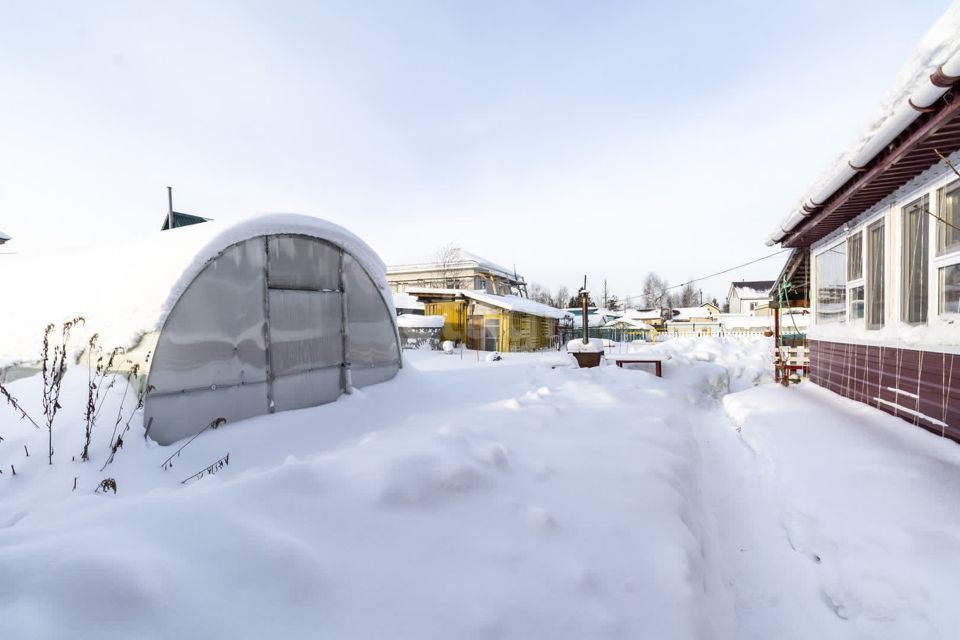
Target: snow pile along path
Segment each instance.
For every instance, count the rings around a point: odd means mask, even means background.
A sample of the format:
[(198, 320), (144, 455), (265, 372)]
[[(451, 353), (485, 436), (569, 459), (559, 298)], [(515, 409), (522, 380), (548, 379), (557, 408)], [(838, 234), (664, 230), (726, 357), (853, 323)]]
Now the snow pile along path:
[[(45, 463), (45, 433), (0, 413), (0, 466), (16, 465), (17, 475), (0, 475), (0, 637), (170, 638), (175, 637), (484, 638), (711, 637), (704, 611), (703, 564), (696, 499), (696, 445), (684, 410), (688, 402), (661, 379), (612, 367), (589, 370), (552, 369), (533, 354), (491, 363), (422, 351), (395, 382), (375, 386), (328, 406), (258, 418), (204, 433), (166, 471), (159, 467), (178, 445), (158, 447), (131, 433), (116, 462), (100, 473), (110, 428), (96, 434), (92, 463), (71, 462), (83, 439), (79, 417), (85, 373), (74, 377), (55, 436), (55, 465)], [(229, 451), (230, 466), (182, 487), (180, 481)], [(35, 377), (10, 385), (16, 395), (29, 400), (37, 393)], [(91, 490), (105, 475), (117, 479), (118, 494), (97, 495)], [(104, 413), (114, 411), (121, 393), (117, 387)]]

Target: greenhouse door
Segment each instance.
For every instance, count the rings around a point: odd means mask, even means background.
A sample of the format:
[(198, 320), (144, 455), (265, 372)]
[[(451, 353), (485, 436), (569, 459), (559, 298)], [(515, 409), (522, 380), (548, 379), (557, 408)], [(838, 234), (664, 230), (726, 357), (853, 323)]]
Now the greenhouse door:
[(497, 351), (498, 349), (500, 326), (500, 319), (486, 319), (484, 323), (484, 344), (483, 349), (486, 351)]

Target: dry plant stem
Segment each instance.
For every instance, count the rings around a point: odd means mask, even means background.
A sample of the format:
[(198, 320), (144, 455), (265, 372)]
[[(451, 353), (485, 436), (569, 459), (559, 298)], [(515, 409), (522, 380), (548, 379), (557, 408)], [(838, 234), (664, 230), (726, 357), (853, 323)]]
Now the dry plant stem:
[(176, 457), (178, 457), (183, 450), (204, 432), (208, 429), (216, 429), (220, 426), (226, 423), (226, 419), (222, 417), (218, 417), (210, 423), (178, 449), (161, 464), (161, 468), (165, 470), (172, 467), (171, 461)]
[(15, 397), (13, 397), (5, 387), (0, 383), (0, 395), (3, 395), (9, 405), (13, 407), (20, 415), (21, 419), (27, 419), (35, 428), (40, 429), (40, 425), (24, 410)]
[(52, 425), (61, 406), (59, 402), (61, 388), (67, 365), (67, 356), (70, 333), (73, 327), (84, 322), (83, 317), (78, 317), (63, 323), (61, 331), (61, 344), (53, 346), (53, 355), (50, 354), (50, 335), (55, 327), (51, 323), (45, 329), (42, 352), (42, 364), (43, 394), (42, 401), (48, 434), (48, 464), (52, 465), (53, 448), (52, 441)]

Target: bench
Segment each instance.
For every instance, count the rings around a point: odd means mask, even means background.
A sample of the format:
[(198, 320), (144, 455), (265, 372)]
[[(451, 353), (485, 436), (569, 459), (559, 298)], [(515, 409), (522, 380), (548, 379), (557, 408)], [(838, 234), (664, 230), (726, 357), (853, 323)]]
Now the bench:
[(646, 358), (624, 357), (615, 358), (615, 362), (617, 366), (622, 368), (626, 364), (655, 364), (655, 375), (658, 377), (662, 377), (662, 360), (658, 358)]

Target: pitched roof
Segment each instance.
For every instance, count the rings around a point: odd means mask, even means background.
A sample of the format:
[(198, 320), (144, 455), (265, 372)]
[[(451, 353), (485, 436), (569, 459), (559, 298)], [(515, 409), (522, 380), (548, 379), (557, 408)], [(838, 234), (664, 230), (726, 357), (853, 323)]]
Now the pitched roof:
[[(459, 258), (446, 266), (451, 269), (464, 268), (475, 268), (497, 273), (512, 279), (516, 276), (515, 271), (499, 265), (471, 252), (459, 249)], [(420, 271), (435, 271), (440, 264), (435, 260), (425, 262), (400, 263), (387, 266), (387, 273), (400, 273)]]
[(409, 287), (406, 292), (415, 296), (445, 295), (462, 296), (486, 304), (511, 311), (550, 318), (561, 319), (569, 315), (566, 311), (514, 295), (497, 295), (479, 291), (460, 289), (448, 289), (417, 287)]
[(0, 232), (0, 244), (2, 244), (11, 239), (10, 236), (7, 235), (2, 232)]
[(769, 296), (769, 293), (775, 284), (775, 280), (763, 281), (741, 281), (731, 283), (732, 289), (736, 290), (738, 295), (741, 299), (746, 298), (765, 298)]
[[(178, 228), (192, 225), (210, 221), (210, 219), (180, 212), (173, 212), (172, 216), (173, 220), (173, 227)], [(169, 230), (169, 220), (168, 216), (165, 216), (161, 230)]]
[(767, 245), (780, 243), (787, 247), (805, 247), (815, 242), (900, 189), (905, 189), (912, 180), (930, 168), (942, 164), (933, 149), (948, 156), (960, 150), (960, 105), (956, 83), (960, 75), (960, 39), (956, 35), (960, 26), (960, 2), (954, 2), (923, 37), (913, 55), (898, 74), (893, 88), (882, 102), (878, 113), (858, 139), (808, 191), (790, 214), (767, 239)]

